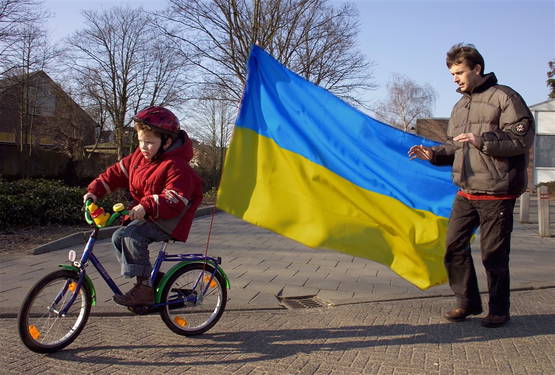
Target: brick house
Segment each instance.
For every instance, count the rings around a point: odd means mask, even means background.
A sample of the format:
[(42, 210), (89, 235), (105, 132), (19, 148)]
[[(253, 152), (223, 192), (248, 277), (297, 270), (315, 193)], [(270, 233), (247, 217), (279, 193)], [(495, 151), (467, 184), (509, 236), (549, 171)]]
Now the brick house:
[(43, 71), (38, 71), (31, 74), (25, 79), (21, 75), (0, 80), (0, 152), (2, 156), (0, 163), (0, 175), (19, 177), (23, 171), (25, 176), (55, 176), (60, 174), (68, 160), (78, 160), (84, 156), (84, 145), (94, 143), (96, 123), (68, 94)]

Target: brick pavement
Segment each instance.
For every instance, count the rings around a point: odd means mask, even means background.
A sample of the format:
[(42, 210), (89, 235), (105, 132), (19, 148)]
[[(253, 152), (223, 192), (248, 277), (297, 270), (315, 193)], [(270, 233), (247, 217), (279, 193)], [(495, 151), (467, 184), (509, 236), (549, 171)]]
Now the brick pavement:
[[(91, 272), (99, 295), (99, 301), (84, 331), (74, 344), (62, 352), (51, 356), (41, 356), (30, 352), (21, 345), (16, 335), (15, 313), (23, 297), (32, 284), (66, 258), (67, 249), (36, 255), (3, 257), (0, 261), (0, 334), (6, 344), (0, 354), (0, 374), (50, 374), (79, 373), (134, 374), (138, 373), (171, 374), (437, 374), (555, 374), (554, 344), (555, 340), (555, 237), (541, 238), (537, 236), (537, 224), (515, 224), (511, 259), (512, 281), (513, 292), (513, 318), (509, 326), (493, 330), (481, 328), (478, 318), (459, 324), (444, 323), (440, 317), (454, 302), (449, 288), (445, 285), (421, 291), (402, 280), (385, 267), (374, 262), (331, 251), (311, 249), (225, 214), (217, 214), (210, 249), (211, 255), (223, 257), (223, 266), (231, 280), (228, 307), (221, 321), (209, 333), (193, 339), (176, 336), (165, 327), (158, 316), (136, 317), (111, 302), (111, 292), (99, 282), (96, 271)], [(188, 243), (171, 244), (171, 251), (203, 252), (210, 217), (196, 219)], [(336, 306), (330, 308), (287, 310), (280, 305), (276, 296), (314, 295)], [(118, 274), (118, 269), (108, 241), (99, 241), (95, 252), (112, 274)], [(479, 241), (475, 241), (474, 252), (481, 290), (486, 288), (485, 278), (479, 258)]]
[(35, 354), (23, 347), (15, 333), (15, 318), (0, 318), (0, 333), (4, 344), (0, 356), (1, 374), (193, 374), (305, 375), (394, 374), (443, 374), (468, 375), (555, 374), (555, 289), (513, 292), (512, 319), (508, 326), (495, 329), (482, 328), (477, 317), (461, 323), (445, 323), (440, 317), (451, 305), (451, 299), (443, 297), (404, 301), (374, 302), (315, 309), (226, 311), (219, 323), (206, 334), (192, 338), (175, 335), (165, 327), (158, 316), (123, 316), (113, 315), (92, 316), (79, 338), (63, 351), (50, 355)]

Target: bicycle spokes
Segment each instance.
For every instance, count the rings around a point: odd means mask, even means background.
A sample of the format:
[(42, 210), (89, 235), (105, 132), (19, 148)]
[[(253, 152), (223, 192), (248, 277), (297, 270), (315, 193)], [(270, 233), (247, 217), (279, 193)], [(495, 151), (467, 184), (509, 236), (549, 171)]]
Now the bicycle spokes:
[(25, 298), (18, 317), (20, 337), (25, 345), (31, 350), (42, 353), (54, 352), (70, 344), (78, 335), (86, 323), (92, 302), (90, 293), (88, 289), (78, 287), (79, 276), (76, 271), (60, 270), (47, 275), (33, 287)]

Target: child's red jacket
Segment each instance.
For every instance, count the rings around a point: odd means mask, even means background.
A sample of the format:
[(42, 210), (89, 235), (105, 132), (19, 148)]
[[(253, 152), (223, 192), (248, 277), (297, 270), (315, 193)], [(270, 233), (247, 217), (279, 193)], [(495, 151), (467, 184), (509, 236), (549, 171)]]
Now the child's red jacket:
[(143, 206), (148, 216), (146, 220), (151, 220), (176, 240), (183, 241), (187, 239), (194, 216), (196, 210), (201, 203), (203, 194), (202, 181), (189, 164), (193, 154), (192, 144), (185, 132), (181, 131), (179, 136), (172, 146), (157, 159), (150, 161), (143, 156), (138, 147), (132, 154), (125, 157), (120, 161), (111, 166), (88, 185), (88, 191), (100, 198), (120, 188), (128, 188), (135, 203)]

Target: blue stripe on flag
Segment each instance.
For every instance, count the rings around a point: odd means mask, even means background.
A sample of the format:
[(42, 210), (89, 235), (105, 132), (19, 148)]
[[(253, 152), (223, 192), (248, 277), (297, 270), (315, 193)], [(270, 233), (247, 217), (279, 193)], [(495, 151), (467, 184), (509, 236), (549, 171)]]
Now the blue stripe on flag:
[(261, 100), (243, 103), (236, 125), (248, 128), (274, 140), (280, 147), (299, 154), (365, 189), (392, 197), (413, 208), (429, 211), (443, 217), (448, 217), (457, 187), (451, 183), (451, 167), (438, 167), (419, 160), (409, 161), (407, 154), (408, 149), (414, 144), (435, 145), (432, 141), (407, 133), (380, 122), (353, 108), (324, 89), (312, 84), (286, 68), (259, 47), (253, 46), (248, 64), (249, 74), (245, 94)]

